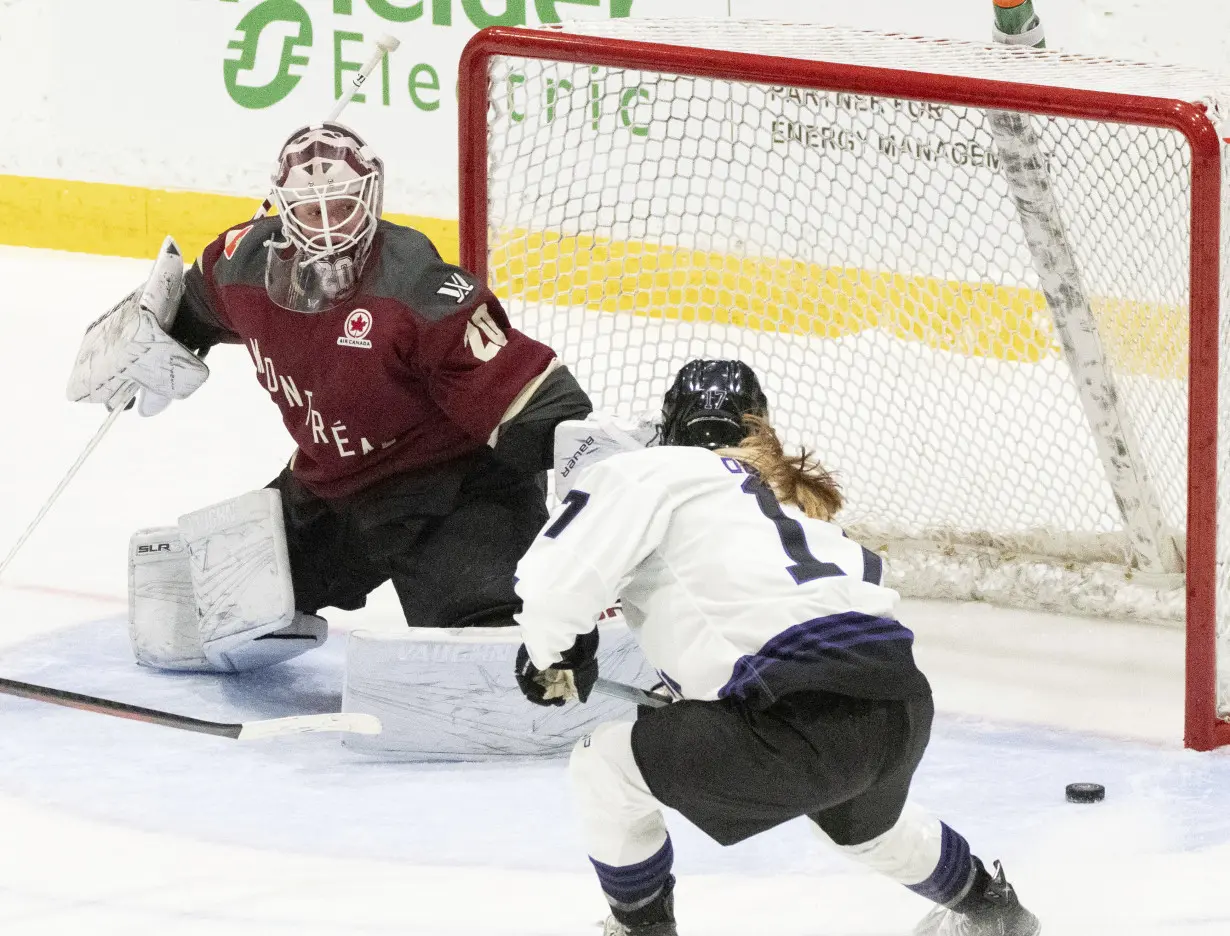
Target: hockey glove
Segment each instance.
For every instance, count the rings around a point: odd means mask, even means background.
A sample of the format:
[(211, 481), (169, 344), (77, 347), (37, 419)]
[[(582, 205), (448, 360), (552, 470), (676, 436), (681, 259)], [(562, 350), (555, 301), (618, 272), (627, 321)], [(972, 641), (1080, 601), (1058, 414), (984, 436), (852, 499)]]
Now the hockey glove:
[(540, 671), (532, 662), (524, 644), (519, 648), (515, 664), (515, 674), (520, 689), (529, 701), (541, 706), (558, 706), (575, 697), (582, 703), (587, 701), (599, 674), (596, 656), (599, 640), (597, 627), (591, 631), (578, 636), (572, 647), (563, 654), (560, 662)]

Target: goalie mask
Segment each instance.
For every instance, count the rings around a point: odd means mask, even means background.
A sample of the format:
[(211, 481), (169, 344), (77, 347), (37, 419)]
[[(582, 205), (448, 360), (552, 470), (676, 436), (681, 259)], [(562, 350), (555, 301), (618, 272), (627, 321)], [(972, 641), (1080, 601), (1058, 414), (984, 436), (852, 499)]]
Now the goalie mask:
[(298, 129), (283, 146), (272, 178), (273, 196), (282, 224), (281, 239), (270, 239), (265, 287), (272, 301), (289, 310), (307, 313), (327, 311), (354, 293), (375, 237), (382, 208), (384, 163), (358, 135), (339, 123), (322, 123)]
[(741, 419), (748, 414), (768, 416), (767, 399), (753, 370), (739, 360), (694, 360), (685, 365), (678, 373), (664, 400), (662, 413), (661, 444), (696, 446), (712, 449), (738, 445), (748, 433)]

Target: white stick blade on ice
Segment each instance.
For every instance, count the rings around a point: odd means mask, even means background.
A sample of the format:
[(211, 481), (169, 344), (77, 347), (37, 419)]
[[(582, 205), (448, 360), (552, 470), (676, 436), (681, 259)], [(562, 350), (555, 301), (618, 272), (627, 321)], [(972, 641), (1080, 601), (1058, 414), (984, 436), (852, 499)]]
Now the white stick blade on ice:
[(317, 715), (295, 716), (244, 723), (237, 740), (259, 740), (280, 735), (325, 732), (345, 732), (372, 735), (379, 734), (382, 729), (379, 719), (372, 715), (361, 713), (328, 713)]

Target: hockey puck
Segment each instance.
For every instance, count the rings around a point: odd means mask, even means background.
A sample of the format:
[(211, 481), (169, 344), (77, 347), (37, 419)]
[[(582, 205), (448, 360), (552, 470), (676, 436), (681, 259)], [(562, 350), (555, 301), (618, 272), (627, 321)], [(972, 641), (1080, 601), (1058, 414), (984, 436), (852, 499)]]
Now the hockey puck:
[(1065, 795), (1068, 802), (1077, 803), (1094, 803), (1102, 801), (1106, 795), (1104, 786), (1094, 783), (1071, 783), (1066, 786)]

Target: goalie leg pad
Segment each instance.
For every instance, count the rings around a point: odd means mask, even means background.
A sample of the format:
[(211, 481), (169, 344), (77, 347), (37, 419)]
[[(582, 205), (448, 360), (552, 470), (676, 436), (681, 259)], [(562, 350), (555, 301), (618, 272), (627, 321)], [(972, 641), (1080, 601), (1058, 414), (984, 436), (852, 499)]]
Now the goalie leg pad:
[(216, 669), (204, 656), (197, 624), (197, 611), (188, 556), (177, 526), (138, 530), (129, 541), (129, 637), (134, 656), (139, 664), (165, 670), (210, 671)]
[[(577, 702), (545, 709), (527, 703), (516, 684), (514, 665), (521, 638), (519, 627), (502, 627), (429, 628), (413, 627), (402, 633), (376, 633), (356, 629), (348, 637), (342, 710), (375, 714), (384, 728), (378, 736), (346, 735), (341, 743), (366, 755), (389, 761), (490, 761), (530, 757), (566, 757), (576, 742), (603, 722), (634, 715), (635, 705), (594, 692), (585, 705)], [(657, 679), (626, 626), (620, 621), (601, 622), (598, 658), (602, 673), (610, 678), (647, 687)]]
[(198, 631), (204, 656), (216, 670), (231, 672), (260, 668), (292, 658), (323, 643), (328, 632), (324, 619), (296, 612), (280, 492), (263, 488), (179, 517), (179, 530), (185, 546), (198, 610)]
[(232, 638), (233, 642), (225, 648), (215, 646), (209, 656), (218, 668), (228, 672), (236, 672), (258, 669), (289, 660), (321, 645), (326, 641), (328, 630), (327, 621), (321, 617), (296, 611), (291, 622), (278, 630), (242, 640)]

